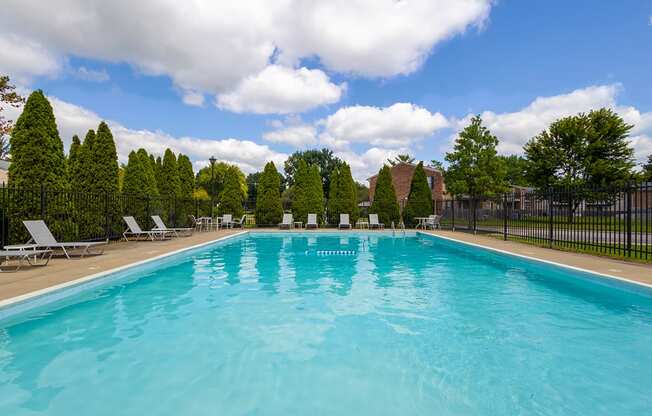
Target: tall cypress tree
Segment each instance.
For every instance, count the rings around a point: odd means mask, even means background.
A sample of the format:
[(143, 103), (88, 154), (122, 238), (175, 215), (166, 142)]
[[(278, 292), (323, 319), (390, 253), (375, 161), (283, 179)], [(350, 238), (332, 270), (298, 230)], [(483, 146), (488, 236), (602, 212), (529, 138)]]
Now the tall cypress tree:
[(393, 185), (390, 168), (385, 164), (381, 169), (377, 178), (373, 201), (370, 208), (370, 213), (377, 213), (379, 217), (379, 221), (389, 226), (393, 220), (397, 224), (400, 220), (400, 215), (399, 206), (396, 197), (395, 189)]
[(174, 198), (180, 196), (180, 184), (179, 173), (175, 156), (171, 149), (166, 149), (163, 160), (161, 165), (161, 169), (157, 176), (161, 179), (158, 182), (160, 195), (165, 197)]
[(140, 155), (135, 151), (131, 151), (128, 158), (128, 162), (125, 168), (125, 173), (123, 187), (123, 191), (125, 194), (140, 195), (145, 195), (148, 187), (148, 179), (147, 166), (143, 164)]
[(426, 174), (421, 161), (416, 167), (411, 182), (410, 191), (406, 205), (404, 209), (403, 216), (406, 225), (410, 226), (414, 226), (417, 224), (416, 217), (425, 217), (431, 215), (433, 212), (432, 197), (432, 192), (428, 184)]
[(78, 169), (77, 178), (74, 184), (75, 190), (87, 192), (92, 185), (94, 174), (94, 164), (92, 148), (93, 148), (96, 136), (94, 130), (90, 129), (87, 133), (82, 144), (81, 145), (78, 152)]
[(292, 190), (292, 212), (295, 221), (307, 222), (307, 215), (310, 209), (310, 175), (309, 168), (305, 160), (301, 159), (299, 162), (297, 169), (294, 176), (294, 182)]
[(235, 166), (229, 166), (226, 172), (224, 180), (224, 186), (219, 197), (219, 210), (220, 214), (232, 214), (235, 218), (243, 216), (243, 207), (244, 197), (243, 188), (240, 179), (240, 170)]
[(177, 164), (180, 181), (180, 196), (183, 198), (191, 198), (195, 187), (195, 178), (193, 170), (192, 164), (188, 156), (181, 154), (180, 153), (177, 160)]
[(329, 194), (329, 221), (334, 224), (338, 224), (340, 214), (350, 214), (350, 221), (356, 221), (358, 217), (357, 195), (357, 190), (351, 174), (349, 165), (345, 163), (341, 163), (333, 172), (331, 179), (331, 186)]
[(257, 193), (255, 216), (256, 216), (256, 223), (260, 225), (278, 224), (281, 220), (283, 210), (281, 205), (280, 192), (280, 176), (273, 162), (268, 162), (265, 166), (264, 170), (260, 176), (259, 182), (256, 189)]
[(67, 181), (63, 144), (59, 135), (51, 105), (41, 90), (37, 90), (30, 95), (13, 129), (10, 141), (12, 161), (8, 171), (9, 182), (12, 186), (27, 187), (34, 187), (42, 185), (49, 189), (62, 189), (66, 187)]
[(78, 136), (74, 134), (72, 141), (69, 151), (66, 167), (67, 169), (68, 181), (73, 191), (78, 191), (79, 189), (78, 185), (80, 165), (80, 154), (81, 142)]
[(143, 194), (151, 196), (159, 196), (158, 185), (157, 187), (156, 175), (154, 171), (155, 164), (150, 163), (154, 156), (149, 155), (145, 149), (139, 148), (137, 152), (140, 162), (143, 166), (146, 179), (144, 190), (139, 191)]
[(95, 139), (91, 148), (91, 151), (94, 168), (93, 181), (88, 186), (90, 191), (105, 193), (106, 192), (114, 193), (118, 191), (118, 172), (119, 168), (116, 147), (112, 134), (108, 126), (105, 122), (101, 122), (98, 127)]
[(157, 183), (157, 187), (160, 195), (163, 195), (163, 191), (165, 187), (162, 182), (163, 182), (162, 165), (162, 160), (161, 156), (157, 156), (155, 161), (155, 165), (153, 167), (153, 172), (154, 172)]
[(324, 199), (322, 179), (318, 165), (311, 165), (309, 169), (308, 187), (309, 191), (308, 208), (308, 213), (316, 213), (318, 217), (318, 223), (323, 222), (324, 210)]

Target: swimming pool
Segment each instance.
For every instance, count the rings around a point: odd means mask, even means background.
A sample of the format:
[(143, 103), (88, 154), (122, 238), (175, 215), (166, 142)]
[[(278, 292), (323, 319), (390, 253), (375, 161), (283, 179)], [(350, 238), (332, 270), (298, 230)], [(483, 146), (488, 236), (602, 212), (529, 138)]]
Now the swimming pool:
[(571, 271), (422, 235), (399, 237), (377, 233), (255, 233), (127, 271), (104, 286), (0, 321), (0, 415), (274, 415), (278, 414), (435, 415), (643, 415), (652, 410), (652, 298), (651, 293)]

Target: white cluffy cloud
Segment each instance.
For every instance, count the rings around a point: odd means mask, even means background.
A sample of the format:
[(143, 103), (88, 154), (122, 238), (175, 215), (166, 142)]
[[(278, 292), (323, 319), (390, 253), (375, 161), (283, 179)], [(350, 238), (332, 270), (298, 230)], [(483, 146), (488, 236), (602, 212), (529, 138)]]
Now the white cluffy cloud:
[[(605, 107), (613, 109), (628, 123), (634, 125), (630, 139), (635, 151), (637, 160), (641, 160), (652, 152), (652, 112), (643, 113), (631, 106), (624, 106), (617, 104), (617, 96), (622, 87), (618, 84), (594, 86), (575, 90), (570, 93), (546, 97), (539, 97), (523, 109), (510, 113), (497, 113), (490, 111), (481, 112), (483, 123), (500, 139), (499, 152), (507, 154), (521, 154), (523, 146), (528, 140), (547, 128), (551, 123), (560, 118)], [(451, 119), (451, 125), (458, 131), (464, 128), (469, 122), (473, 114), (469, 114), (462, 119)]]
[(217, 102), (218, 107), (238, 113), (248, 112), (262, 114), (284, 114), (301, 112), (322, 105), (336, 103), (346, 89), (346, 83), (338, 85), (330, 82), (327, 75), (323, 71), (315, 69), (311, 70), (304, 67), (297, 69), (276, 65), (270, 65), (258, 74), (246, 78), (242, 81), (230, 92), (218, 95)]
[[(71, 55), (104, 61), (129, 63), (144, 74), (170, 76), (178, 90), (215, 95), (224, 108), (244, 111), (286, 113), (332, 102), (340, 97), (342, 85), (331, 84), (323, 71), (312, 72), (299, 66), (303, 58), (316, 59), (326, 70), (368, 77), (387, 77), (410, 73), (418, 69), (436, 45), (473, 27), (481, 27), (489, 16), (493, 0), (415, 0), (407, 1), (385, 0), (334, 0), (326, 2), (291, 0), (278, 1), (258, 0), (227, 1), (201, 0), (182, 2), (172, 0), (110, 1), (61, 0), (53, 8), (39, 0), (4, 0), (0, 24), (0, 67), (15, 78), (58, 73), (60, 61)], [(284, 81), (293, 84), (289, 89), (296, 102), (284, 97), (289, 94), (266, 83), (275, 71), (285, 75)], [(202, 102), (197, 95), (184, 95), (184, 101), (192, 105)], [(261, 104), (257, 101), (262, 97), (250, 88), (261, 83), (264, 89)], [(4, 47), (8, 36), (19, 40), (10, 42), (11, 53)], [(315, 88), (310, 91), (298, 91), (302, 88)]]
[(404, 148), (445, 128), (449, 125), (445, 117), (439, 113), (432, 113), (426, 109), (410, 103), (396, 103), (388, 107), (358, 106), (343, 107), (324, 119), (319, 120), (311, 124), (295, 122), (289, 124), (277, 122), (273, 125), (277, 129), (264, 134), (263, 138), (271, 142), (284, 143), (302, 147), (319, 143), (335, 149), (346, 151), (353, 144), (358, 144), (389, 148)]
[(111, 78), (105, 69), (99, 70), (95, 70), (84, 67), (86, 66), (81, 66), (76, 70), (75, 76), (83, 80), (94, 82), (106, 82)]

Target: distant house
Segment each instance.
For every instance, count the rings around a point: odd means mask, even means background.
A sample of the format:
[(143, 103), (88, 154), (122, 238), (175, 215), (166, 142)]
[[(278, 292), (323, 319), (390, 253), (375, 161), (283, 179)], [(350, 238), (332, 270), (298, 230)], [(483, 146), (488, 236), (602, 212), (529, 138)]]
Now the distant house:
[(10, 162), (6, 160), (0, 159), (0, 184), (4, 184), (6, 185), (8, 181), (8, 171), (10, 163)]
[[(409, 194), (412, 179), (416, 166), (415, 164), (407, 163), (399, 163), (390, 167), (393, 184), (395, 189), (398, 204), (403, 210)], [(442, 172), (434, 167), (424, 166), (428, 184), (431, 190), (434, 210), (435, 213), (440, 213), (442, 208), (445, 190), (444, 180)], [(373, 202), (377, 178), (378, 174), (368, 178), (369, 184), (369, 196), (370, 202)]]

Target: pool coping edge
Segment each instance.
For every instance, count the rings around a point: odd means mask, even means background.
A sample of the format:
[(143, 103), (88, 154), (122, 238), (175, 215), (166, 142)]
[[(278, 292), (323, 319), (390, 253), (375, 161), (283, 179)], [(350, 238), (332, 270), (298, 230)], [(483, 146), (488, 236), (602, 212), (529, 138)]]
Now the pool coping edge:
[(130, 263), (100, 272), (84, 276), (73, 280), (6, 299), (0, 301), (0, 320), (3, 319), (2, 312), (25, 303), (62, 291), (110, 276), (111, 275), (117, 273), (146, 264), (188, 251), (200, 248), (222, 241), (248, 234), (248, 230), (220, 237), (216, 239), (186, 247), (145, 259)]
[(629, 284), (645, 288), (645, 289), (652, 290), (652, 284), (612, 275), (562, 263), (530, 256), (484, 245), (456, 239), (451, 237), (428, 233), (421, 231), (417, 231), (417, 234), (442, 239), (453, 242), (471, 246), (499, 253), (506, 255), (513, 256), (533, 261), (547, 264), (584, 273), (597, 276), (599, 278), (616, 280), (622, 283)]

